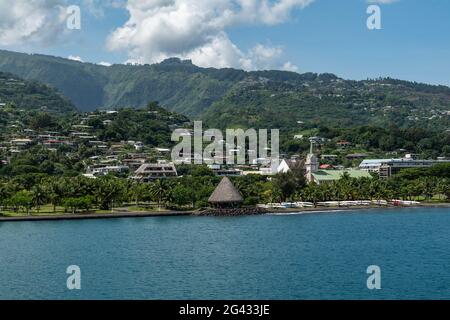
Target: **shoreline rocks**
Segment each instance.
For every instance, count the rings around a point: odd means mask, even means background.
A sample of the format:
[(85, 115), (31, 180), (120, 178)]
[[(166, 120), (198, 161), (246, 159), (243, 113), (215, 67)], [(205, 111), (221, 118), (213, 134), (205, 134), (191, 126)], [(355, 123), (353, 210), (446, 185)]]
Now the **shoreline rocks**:
[(210, 209), (200, 212), (195, 215), (199, 216), (243, 216), (262, 215), (266, 214), (270, 211), (266, 211), (268, 210), (261, 208), (254, 207), (250, 208), (246, 208), (226, 209)]

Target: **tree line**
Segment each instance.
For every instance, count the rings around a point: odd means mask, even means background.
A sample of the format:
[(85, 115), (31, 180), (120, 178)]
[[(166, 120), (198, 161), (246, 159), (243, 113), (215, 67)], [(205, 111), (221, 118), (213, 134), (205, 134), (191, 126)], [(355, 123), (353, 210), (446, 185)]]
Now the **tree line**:
[[(152, 205), (156, 207), (181, 210), (190, 210), (208, 207), (208, 199), (220, 181), (207, 167), (179, 168), (183, 176), (175, 179), (162, 179), (147, 183), (111, 176), (92, 179), (80, 176), (76, 177), (56, 177), (42, 176), (31, 179), (14, 178), (0, 182), (0, 210), (29, 214), (33, 209), (38, 212), (43, 205), (52, 205), (55, 212), (59, 206), (68, 213), (105, 211), (124, 206)], [(374, 175), (372, 178), (351, 178), (347, 173), (339, 180), (318, 185), (306, 183), (302, 167), (287, 173), (281, 173), (273, 177), (254, 175), (231, 178), (245, 200), (244, 205), (252, 206), (257, 204), (292, 201), (307, 201), (316, 204), (321, 201), (376, 200), (390, 200), (394, 199), (411, 200), (421, 199), (430, 200), (436, 195), (441, 202), (450, 200), (450, 165), (441, 165), (428, 169), (408, 169), (390, 179), (382, 179)]]

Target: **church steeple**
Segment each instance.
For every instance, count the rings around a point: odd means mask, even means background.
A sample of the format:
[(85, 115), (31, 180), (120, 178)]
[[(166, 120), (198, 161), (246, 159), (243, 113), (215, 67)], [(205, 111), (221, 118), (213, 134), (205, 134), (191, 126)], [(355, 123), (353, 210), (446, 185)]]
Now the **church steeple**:
[(306, 177), (309, 182), (315, 181), (314, 180), (313, 173), (317, 172), (319, 169), (319, 162), (317, 157), (315, 156), (314, 151), (314, 141), (315, 140), (311, 139), (310, 153), (307, 156), (305, 164), (306, 172)]

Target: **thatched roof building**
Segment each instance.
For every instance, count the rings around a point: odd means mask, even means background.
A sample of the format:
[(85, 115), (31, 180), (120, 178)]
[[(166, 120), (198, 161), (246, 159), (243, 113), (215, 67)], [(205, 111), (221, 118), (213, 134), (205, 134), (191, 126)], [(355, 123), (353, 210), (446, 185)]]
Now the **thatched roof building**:
[(213, 193), (209, 199), (209, 203), (217, 207), (234, 207), (238, 206), (244, 202), (243, 198), (237, 189), (229, 179), (228, 177), (224, 177)]

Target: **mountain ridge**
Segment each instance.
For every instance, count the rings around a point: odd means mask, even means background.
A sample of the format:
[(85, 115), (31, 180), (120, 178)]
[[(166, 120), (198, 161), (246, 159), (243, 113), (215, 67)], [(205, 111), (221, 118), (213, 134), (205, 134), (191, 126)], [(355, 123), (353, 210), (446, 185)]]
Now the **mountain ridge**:
[(450, 88), (442, 85), (431, 85), (388, 78), (361, 80), (345, 80), (333, 74), (300, 73), (273, 70), (261, 71), (247, 71), (229, 68), (221, 69), (197, 67), (189, 60), (170, 58), (158, 64), (104, 66), (38, 54), (26, 54), (0, 50), (0, 71), (7, 71), (27, 79), (42, 81), (56, 88), (72, 101), (82, 111), (129, 106), (138, 108), (145, 107), (149, 101), (158, 101), (164, 107), (195, 119), (202, 119), (214, 126), (232, 125), (268, 127), (272, 126), (291, 127), (297, 123), (305, 121), (315, 123), (323, 122), (344, 125), (371, 123), (384, 125), (390, 121), (404, 126), (415, 125), (444, 128), (448, 125), (448, 111), (450, 107)]
[(0, 102), (3, 106), (10, 107), (16, 107), (21, 109), (34, 110), (44, 110), (59, 113), (64, 113), (72, 111), (76, 111), (76, 108), (63, 96), (54, 88), (42, 83), (35, 81), (25, 80), (10, 73), (0, 72)]

